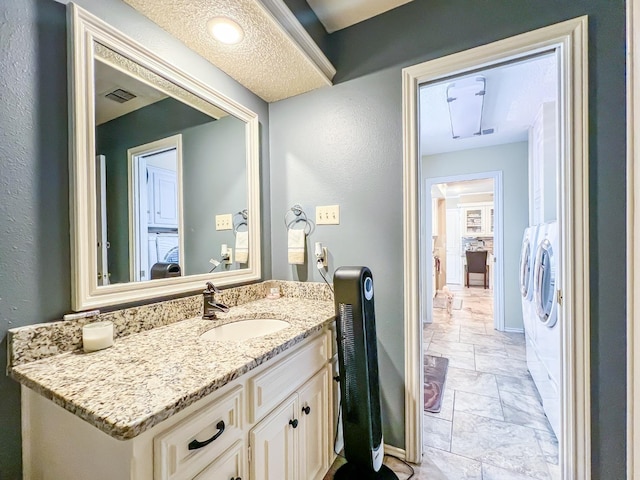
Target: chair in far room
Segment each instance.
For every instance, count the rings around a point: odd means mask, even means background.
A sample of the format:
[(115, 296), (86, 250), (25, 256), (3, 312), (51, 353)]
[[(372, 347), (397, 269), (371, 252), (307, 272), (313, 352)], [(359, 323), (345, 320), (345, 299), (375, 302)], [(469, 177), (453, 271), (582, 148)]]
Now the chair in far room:
[(488, 288), (488, 280), (487, 257), (487, 251), (466, 251), (466, 287), (470, 287), (469, 278), (471, 273), (480, 274), (484, 274), (484, 289)]

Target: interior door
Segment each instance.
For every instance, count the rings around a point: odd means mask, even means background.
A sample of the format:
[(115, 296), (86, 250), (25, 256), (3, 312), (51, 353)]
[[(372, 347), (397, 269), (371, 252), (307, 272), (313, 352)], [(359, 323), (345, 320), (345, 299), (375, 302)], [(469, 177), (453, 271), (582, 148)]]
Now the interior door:
[(462, 274), (461, 239), (460, 226), (460, 215), (458, 209), (447, 209), (446, 214), (446, 284), (461, 284)]
[(98, 220), (97, 225), (98, 250), (97, 254), (98, 264), (98, 285), (109, 285), (108, 258), (108, 248), (109, 246), (107, 234), (107, 218), (106, 195), (106, 159), (104, 155), (97, 155), (96, 162), (97, 208), (97, 216)]
[(150, 211), (148, 202), (149, 184), (151, 182), (147, 169), (146, 157), (141, 155), (133, 157), (133, 172), (134, 192), (133, 196), (134, 208), (134, 217), (133, 221), (134, 227), (134, 237), (133, 266), (131, 275), (134, 281), (142, 281), (150, 279), (149, 270), (149, 243), (148, 226), (150, 215)]

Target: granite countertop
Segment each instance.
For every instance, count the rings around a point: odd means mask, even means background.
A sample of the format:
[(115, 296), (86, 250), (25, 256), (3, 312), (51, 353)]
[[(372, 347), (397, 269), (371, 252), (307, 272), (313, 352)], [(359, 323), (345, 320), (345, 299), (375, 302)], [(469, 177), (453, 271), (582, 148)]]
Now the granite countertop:
[[(121, 440), (133, 438), (188, 406), (322, 329), (334, 320), (334, 305), (331, 301), (283, 297), (275, 300), (262, 299), (232, 307), (228, 313), (219, 315), (218, 320), (206, 320), (196, 317), (152, 329), (117, 339), (113, 347), (93, 353), (69, 352), (11, 367), (10, 374), (13, 378), (90, 423), (111, 436)], [(212, 341), (199, 338), (202, 333), (216, 326), (247, 318), (275, 318), (288, 321), (291, 326), (274, 333), (240, 342), (232, 341)]]

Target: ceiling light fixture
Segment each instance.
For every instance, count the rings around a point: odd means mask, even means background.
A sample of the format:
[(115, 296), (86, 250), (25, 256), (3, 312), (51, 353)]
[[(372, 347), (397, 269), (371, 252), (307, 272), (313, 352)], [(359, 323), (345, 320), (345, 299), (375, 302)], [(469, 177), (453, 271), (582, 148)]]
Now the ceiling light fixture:
[(468, 138), (482, 135), (481, 126), (483, 105), (485, 93), (485, 77), (476, 77), (457, 81), (447, 86), (447, 100), (449, 109), (452, 133), (454, 139)]
[(237, 22), (227, 17), (215, 17), (207, 22), (207, 27), (211, 35), (220, 42), (228, 45), (232, 45), (240, 43), (244, 37), (244, 31)]

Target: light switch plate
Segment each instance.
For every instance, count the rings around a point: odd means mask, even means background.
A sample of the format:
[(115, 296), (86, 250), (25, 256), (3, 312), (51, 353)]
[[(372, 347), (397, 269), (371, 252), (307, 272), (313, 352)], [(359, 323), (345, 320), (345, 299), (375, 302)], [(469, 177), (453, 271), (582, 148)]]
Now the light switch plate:
[(336, 225), (340, 223), (340, 218), (339, 205), (332, 205), (328, 206), (316, 206), (316, 225)]
[(232, 221), (232, 214), (223, 214), (219, 215), (216, 215), (215, 220), (216, 231), (225, 230), (232, 230), (233, 226)]

